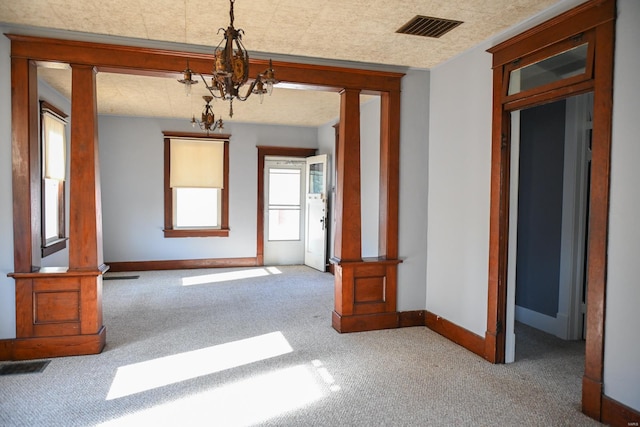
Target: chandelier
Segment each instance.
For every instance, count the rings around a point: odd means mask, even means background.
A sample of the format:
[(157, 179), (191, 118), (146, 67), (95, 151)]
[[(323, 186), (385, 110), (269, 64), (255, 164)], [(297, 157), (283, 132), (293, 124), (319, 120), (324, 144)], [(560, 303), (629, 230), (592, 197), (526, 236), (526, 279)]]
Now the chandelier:
[(208, 134), (213, 131), (217, 129), (220, 131), (224, 128), (224, 124), (221, 117), (217, 121), (210, 103), (213, 99), (213, 97), (207, 95), (202, 97), (206, 103), (201, 115), (201, 120), (197, 120), (194, 115), (191, 120), (191, 123), (194, 128), (197, 124), (202, 130), (206, 130)]
[[(249, 55), (242, 42), (243, 29), (234, 29), (234, 6), (235, 0), (230, 0), (230, 23), (227, 29), (219, 28), (218, 33), (224, 30), (224, 37), (216, 47), (214, 51), (214, 63), (212, 73), (211, 84), (207, 84), (204, 76), (198, 74), (212, 97), (217, 99), (228, 100), (230, 104), (229, 116), (233, 117), (233, 100), (247, 101), (251, 94), (259, 94), (261, 104), (265, 93), (271, 95), (274, 85), (278, 83), (272, 65), (273, 61), (269, 60), (269, 67), (255, 78), (243, 95), (240, 90), (249, 79)], [(189, 95), (192, 85), (197, 83), (193, 78), (193, 72), (187, 63), (187, 67), (183, 72), (183, 79), (177, 81), (185, 85), (185, 90)]]

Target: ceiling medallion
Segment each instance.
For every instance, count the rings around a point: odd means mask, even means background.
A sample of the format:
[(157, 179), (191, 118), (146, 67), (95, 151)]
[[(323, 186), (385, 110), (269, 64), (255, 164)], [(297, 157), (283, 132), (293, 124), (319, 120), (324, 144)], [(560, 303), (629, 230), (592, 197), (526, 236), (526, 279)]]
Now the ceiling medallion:
[[(249, 78), (249, 55), (241, 40), (244, 30), (234, 28), (234, 0), (230, 0), (230, 23), (227, 29), (221, 28), (217, 32), (224, 31), (224, 37), (216, 47), (214, 51), (214, 61), (212, 73), (211, 84), (209, 85), (202, 74), (198, 74), (201, 78), (206, 88), (210, 93), (212, 98), (226, 100), (230, 103), (229, 117), (233, 117), (233, 100), (247, 101), (251, 94), (259, 94), (261, 104), (265, 93), (271, 95), (274, 85), (278, 83), (272, 65), (273, 61), (269, 60), (269, 67), (264, 71), (256, 76), (243, 96), (239, 91)], [(185, 90), (188, 95), (192, 85), (198, 82), (192, 79), (194, 72), (188, 66), (183, 72), (183, 79), (177, 80), (185, 86)], [(207, 104), (204, 109), (211, 108), (205, 98)]]

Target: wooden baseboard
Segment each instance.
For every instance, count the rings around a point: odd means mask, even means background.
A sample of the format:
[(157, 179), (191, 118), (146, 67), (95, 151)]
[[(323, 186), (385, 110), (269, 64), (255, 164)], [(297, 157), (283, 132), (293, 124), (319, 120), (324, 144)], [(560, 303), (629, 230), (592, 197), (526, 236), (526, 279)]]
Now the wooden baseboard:
[(615, 427), (619, 427), (640, 426), (640, 412), (626, 406), (619, 402), (604, 395), (602, 397), (602, 416), (601, 421), (606, 424)]
[(2, 339), (4, 340), (0, 340), (0, 361), (11, 360), (12, 360), (13, 340), (11, 339)]
[(29, 338), (21, 338), (10, 340), (4, 340), (0, 341), (0, 360), (25, 360), (49, 358), (54, 357), (75, 356), (95, 354), (99, 354), (104, 348), (106, 341), (106, 329), (103, 325), (99, 332), (95, 334), (63, 336), (53, 337)]
[(583, 376), (582, 387), (582, 412), (588, 416), (596, 420), (601, 420), (601, 413), (603, 390), (602, 383), (591, 379), (586, 376)]
[(341, 333), (360, 332), (376, 330), (397, 328), (399, 323), (398, 319), (399, 317), (397, 312), (381, 313), (362, 315), (342, 316), (334, 311), (332, 314), (332, 325), (334, 329)]
[(485, 343), (484, 338), (449, 321), (435, 314), (425, 311), (425, 325), (432, 330), (483, 358), (485, 357)]
[(222, 258), (202, 259), (180, 260), (141, 261), (117, 262), (108, 262), (111, 272), (147, 271), (164, 270), (192, 269), (205, 268), (217, 268), (250, 267), (259, 266), (257, 257), (248, 257), (246, 258)]
[(485, 339), (439, 316), (424, 310), (414, 310), (416, 311), (397, 312), (368, 315), (341, 316), (334, 311), (332, 314), (332, 326), (340, 333), (357, 332), (405, 327), (425, 326), (481, 357), (485, 357)]
[(414, 311), (398, 312), (399, 318), (399, 322), (398, 327), (407, 327), (422, 326), (426, 326), (425, 319), (425, 310), (418, 310)]

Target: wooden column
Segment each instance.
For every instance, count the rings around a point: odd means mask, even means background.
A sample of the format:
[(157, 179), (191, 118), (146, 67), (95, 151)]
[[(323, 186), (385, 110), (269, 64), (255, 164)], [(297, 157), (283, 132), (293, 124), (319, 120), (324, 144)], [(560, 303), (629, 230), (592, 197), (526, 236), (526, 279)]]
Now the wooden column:
[(41, 258), (40, 212), (41, 208), (40, 199), (40, 166), (38, 126), (39, 113), (38, 108), (37, 67), (34, 62), (26, 58), (11, 58), (12, 112), (12, 170), (14, 253), (14, 268), (16, 272), (26, 273), (39, 269)]
[[(33, 269), (31, 257), (39, 259), (40, 210), (40, 186), (39, 149), (37, 136), (32, 129), (39, 116), (37, 105), (37, 82), (33, 65), (25, 60), (19, 59), (12, 62), (13, 80), (28, 74), (31, 84), (16, 83), (18, 96), (13, 105), (13, 116), (21, 116), (12, 123), (15, 135), (13, 165), (14, 193), (16, 239), (16, 272), (9, 275), (16, 280), (16, 339), (3, 346), (2, 359), (30, 359), (100, 353), (106, 343), (106, 329), (103, 325), (102, 306), (102, 274), (108, 269), (103, 263), (98, 151), (95, 70), (88, 66), (72, 66), (72, 100), (71, 127), (69, 267)], [(31, 226), (27, 228), (27, 219), (18, 217), (30, 211)], [(16, 187), (24, 190), (26, 194), (16, 193)]]
[(400, 91), (381, 93), (380, 159), (379, 234), (379, 256), (388, 259), (397, 259), (399, 251), (398, 247), (399, 205), (399, 176), (400, 154), (399, 144), (400, 130)]
[(70, 183), (70, 199), (69, 264), (70, 270), (96, 270), (103, 266), (101, 198), (98, 154), (96, 84), (96, 73), (94, 67), (81, 65), (72, 65), (72, 91)]
[[(400, 321), (396, 311), (397, 277), (397, 226), (398, 169), (399, 153), (399, 93), (384, 93), (382, 98), (381, 123), (380, 232), (379, 249), (382, 256), (374, 259), (361, 259), (361, 199), (360, 176), (360, 129), (359, 90), (342, 90), (341, 95), (341, 113), (337, 162), (336, 221), (334, 257), (335, 304), (332, 316), (332, 325), (338, 332), (353, 332), (397, 327)], [(386, 259), (390, 253), (394, 259)]]
[(341, 97), (339, 144), (337, 157), (338, 180), (336, 194), (336, 226), (334, 255), (336, 259), (343, 261), (361, 261), (361, 199), (360, 176), (360, 90), (342, 90)]

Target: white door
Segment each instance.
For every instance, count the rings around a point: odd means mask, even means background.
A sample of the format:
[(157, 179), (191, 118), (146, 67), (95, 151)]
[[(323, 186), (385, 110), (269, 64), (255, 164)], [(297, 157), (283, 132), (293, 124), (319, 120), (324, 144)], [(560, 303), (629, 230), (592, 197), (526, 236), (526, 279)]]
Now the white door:
[(288, 158), (265, 158), (264, 221), (264, 265), (301, 265), (304, 260), (304, 219), (305, 205), (304, 201), (305, 187), (305, 169), (306, 163), (304, 159)]
[(304, 263), (308, 266), (321, 271), (326, 271), (326, 249), (327, 227), (327, 154), (307, 158), (306, 165), (306, 204), (305, 227), (305, 240)]

